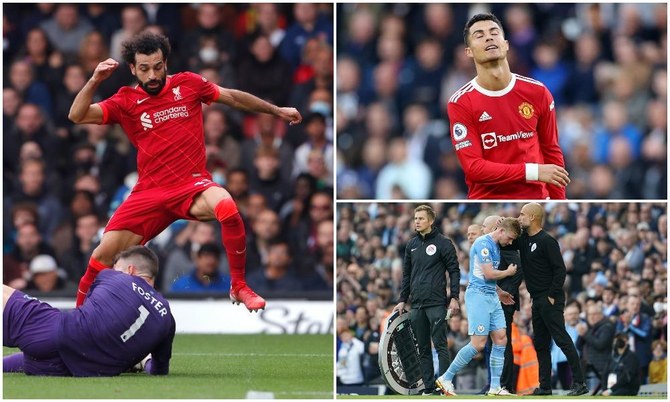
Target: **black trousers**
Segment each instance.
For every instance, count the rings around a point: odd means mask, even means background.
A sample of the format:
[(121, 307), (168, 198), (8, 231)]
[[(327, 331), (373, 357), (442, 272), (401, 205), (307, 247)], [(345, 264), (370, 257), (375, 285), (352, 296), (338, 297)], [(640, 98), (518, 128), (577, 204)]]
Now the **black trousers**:
[(537, 353), (539, 368), (539, 376), (540, 388), (545, 389), (551, 389), (551, 340), (553, 339), (566, 356), (572, 372), (574, 382), (579, 383), (584, 383), (585, 379), (576, 348), (565, 328), (564, 315), (563, 316), (564, 304), (563, 300), (557, 299), (553, 305), (549, 301), (546, 295), (541, 297), (533, 298), (532, 311), (532, 321), (534, 333), (533, 343)]
[(516, 393), (516, 387), (518, 375), (518, 368), (516, 371), (516, 376), (514, 370), (514, 358), (512, 344), (512, 324), (515, 307), (514, 305), (506, 306), (508, 305), (501, 305), (505, 316), (506, 326), (506, 332), (507, 342), (504, 355), (504, 363), (500, 381), (501, 386), (505, 388), (512, 393)]
[(435, 380), (432, 355), (431, 338), (438, 355), (439, 367), (440, 375), (448, 369), (450, 360), (447, 343), (447, 329), (445, 318), (447, 310), (445, 305), (436, 306), (417, 308), (412, 308), (410, 312), (410, 318), (412, 327), (418, 344), (424, 384), (427, 390), (433, 390), (435, 387)]

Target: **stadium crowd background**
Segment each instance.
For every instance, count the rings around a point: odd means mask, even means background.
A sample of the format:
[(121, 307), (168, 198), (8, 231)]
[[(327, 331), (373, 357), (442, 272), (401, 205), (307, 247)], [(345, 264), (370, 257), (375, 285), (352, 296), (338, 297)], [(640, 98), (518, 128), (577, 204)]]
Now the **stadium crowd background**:
[[(627, 305), (629, 295), (639, 295), (642, 299), (641, 311), (653, 324), (647, 338), (634, 345), (642, 364), (649, 365), (653, 340), (667, 341), (667, 208), (665, 203), (570, 203), (549, 203), (545, 206), (546, 214), (544, 229), (558, 240), (567, 270), (567, 277), (564, 287), (566, 294), (566, 306), (578, 306), (579, 322), (586, 322), (586, 306), (595, 300), (602, 303), (604, 315), (620, 326), (620, 315)], [(364, 384), (383, 384), (379, 373), (377, 347), (386, 320), (397, 302), (401, 284), (405, 245), (415, 234), (413, 227), (413, 210), (419, 204), (338, 203), (336, 211), (337, 226), (336, 249), (337, 283), (336, 300), (338, 347), (353, 336), (360, 347), (358, 357), (349, 351), (346, 364), (359, 358)], [(472, 223), (481, 224), (486, 216), (495, 215), (518, 217), (522, 204), (513, 203), (497, 204), (458, 204), (430, 203), (437, 215), (435, 226), (455, 244), (461, 273), (461, 313), (449, 321), (448, 341), (452, 358), (467, 342), (467, 309), (463, 302), (468, 279), (470, 241), (465, 234)], [(531, 300), (523, 282), (520, 289), (521, 305), (514, 318), (520, 334), (533, 335), (531, 321)], [(487, 381), (487, 372), (480, 355), (458, 375), (470, 377), (468, 391), (481, 389)], [(340, 380), (353, 378), (351, 365), (338, 363)], [(571, 322), (574, 331), (575, 322), (566, 314), (566, 322)], [(438, 357), (433, 349), (436, 370)], [(552, 353), (552, 360), (555, 365), (558, 357)], [(338, 385), (348, 385), (343, 380)]]
[(667, 199), (667, 161), (667, 4), (443, 4), (360, 4), (338, 4), (337, 49), (337, 193), (339, 199), (463, 199), (467, 193), (462, 171), (450, 140), (446, 109), (448, 98), (476, 75), (473, 61), (465, 55), (462, 30), (469, 17), (480, 12), (493, 12), (501, 20), (510, 48), (508, 56), (512, 72), (531, 77), (544, 83), (553, 94), (556, 104), (560, 143), (572, 182), (567, 188), (568, 199)]
[[(333, 95), (333, 4), (128, 4), (94, 3), (70, 4), (42, 3), (38, 4), (3, 4), (3, 157), (4, 222), (3, 283), (32, 292), (74, 296), (81, 275), (109, 217), (128, 194), (136, 180), (136, 153), (119, 126), (74, 125), (66, 118), (73, 100), (99, 62), (111, 57), (119, 61), (122, 41), (146, 29), (168, 35), (172, 48), (167, 72), (193, 71), (222, 86), (244, 90), (280, 106), (297, 107), (305, 120), (293, 128), (269, 115), (250, 115), (218, 105), (204, 107), (204, 126), (209, 168), (215, 181), (227, 188), (236, 200), (247, 229), (247, 281), (264, 297), (310, 290), (313, 297), (332, 298), (333, 275), (332, 114)], [(157, 286), (162, 292), (211, 290), (226, 293), (230, 287), (225, 254), (221, 248), (219, 224), (178, 221), (149, 244), (162, 260)], [(93, 101), (103, 100), (134, 80), (125, 62), (98, 90)]]

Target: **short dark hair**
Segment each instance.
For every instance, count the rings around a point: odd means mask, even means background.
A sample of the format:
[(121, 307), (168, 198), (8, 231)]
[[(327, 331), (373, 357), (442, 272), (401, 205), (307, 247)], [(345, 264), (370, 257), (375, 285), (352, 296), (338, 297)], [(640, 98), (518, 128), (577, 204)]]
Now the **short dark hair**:
[(204, 255), (211, 255), (215, 256), (215, 258), (219, 259), (221, 254), (221, 248), (215, 243), (206, 243), (202, 245), (201, 246), (196, 253), (197, 257), (201, 257)]
[(122, 43), (122, 58), (126, 63), (134, 65), (136, 61), (135, 57), (137, 53), (142, 54), (149, 55), (161, 50), (163, 55), (163, 60), (167, 60), (171, 50), (169, 40), (163, 35), (145, 31), (127, 40)]
[(149, 276), (153, 279), (157, 276), (159, 263), (157, 255), (150, 249), (144, 246), (138, 245), (137, 246), (133, 246), (117, 254), (114, 260), (114, 264), (121, 259), (132, 259), (135, 266), (138, 268), (139, 272)]
[(498, 25), (500, 29), (504, 35), (504, 31), (500, 21), (494, 14), (490, 13), (481, 13), (473, 16), (466, 24), (463, 32), (464, 42), (469, 47), (469, 40), (470, 30), (471, 26), (480, 21), (485, 21), (489, 20), (492, 21)]

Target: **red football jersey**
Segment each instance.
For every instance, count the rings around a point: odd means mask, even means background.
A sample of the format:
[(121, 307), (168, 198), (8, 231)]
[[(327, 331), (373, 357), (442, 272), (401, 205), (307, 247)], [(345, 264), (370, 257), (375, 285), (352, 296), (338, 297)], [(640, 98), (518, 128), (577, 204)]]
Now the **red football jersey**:
[(553, 97), (547, 88), (540, 82), (514, 73), (510, 84), (500, 92), (483, 89), (474, 79), (457, 91), (448, 102), (448, 114), (452, 141), (464, 172), (469, 191), (468, 199), (565, 199), (565, 189), (537, 181), (527, 181), (526, 163), (565, 165), (563, 155), (559, 145)]
[(153, 187), (171, 185), (187, 178), (200, 177), (212, 179), (206, 168), (206, 158), (203, 129), (202, 103), (210, 104), (219, 97), (218, 87), (197, 74), (184, 72), (167, 77), (165, 86), (159, 94), (154, 96), (150, 95), (139, 86), (132, 87), (124, 86), (113, 96), (99, 103), (103, 112), (103, 124), (119, 123), (138, 151), (137, 162), (139, 179), (134, 189), (139, 190)]

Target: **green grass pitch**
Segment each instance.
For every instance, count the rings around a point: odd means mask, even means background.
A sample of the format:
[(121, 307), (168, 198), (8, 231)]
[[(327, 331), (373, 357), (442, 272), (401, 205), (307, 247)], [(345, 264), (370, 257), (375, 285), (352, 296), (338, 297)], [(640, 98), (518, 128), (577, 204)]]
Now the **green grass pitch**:
[[(333, 399), (333, 335), (196, 335), (176, 334), (169, 376), (150, 376), (146, 374), (126, 374), (116, 377), (88, 378), (54, 377), (37, 377), (16, 373), (3, 375), (3, 399), (83, 399), (202, 399), (244, 399), (248, 391), (271, 392), (275, 398), (304, 399)], [(3, 355), (14, 353), (17, 349), (3, 348)]]

